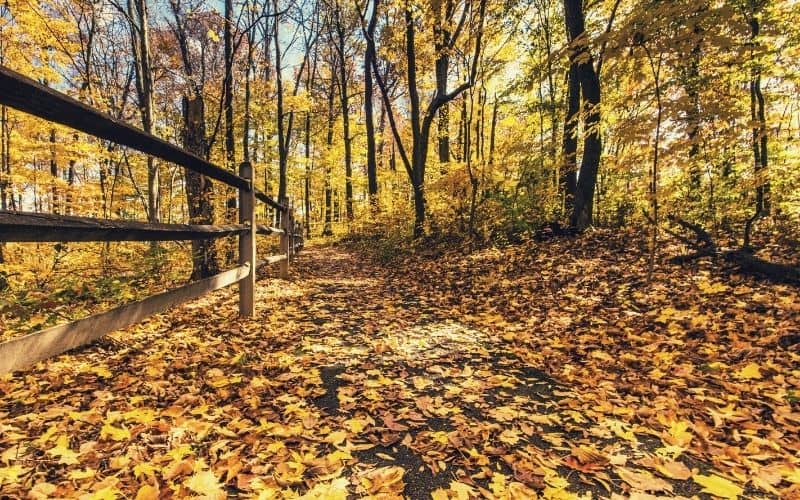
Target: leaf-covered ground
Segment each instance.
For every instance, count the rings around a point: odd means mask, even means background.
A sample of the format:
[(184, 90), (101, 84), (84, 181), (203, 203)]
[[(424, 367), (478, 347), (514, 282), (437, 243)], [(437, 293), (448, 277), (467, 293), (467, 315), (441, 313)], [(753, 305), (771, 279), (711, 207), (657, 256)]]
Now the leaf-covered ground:
[(432, 258), (410, 257), (382, 266), (340, 247), (316, 247), (302, 254), (289, 281), (261, 279), (256, 319), (238, 320), (234, 291), (222, 291), (72, 353), (0, 380), (0, 492), (9, 497), (163, 498), (184, 496), (287, 498), (530, 498), (694, 496), (800, 497), (800, 301), (796, 290), (712, 271), (709, 262), (692, 269), (661, 267), (652, 286), (645, 285), (643, 253), (631, 239), (598, 235)]

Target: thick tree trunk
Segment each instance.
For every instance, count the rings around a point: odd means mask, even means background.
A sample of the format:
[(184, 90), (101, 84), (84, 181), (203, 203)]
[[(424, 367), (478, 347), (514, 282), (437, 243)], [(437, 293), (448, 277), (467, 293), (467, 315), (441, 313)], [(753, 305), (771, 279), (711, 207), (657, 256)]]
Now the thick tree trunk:
[[(455, 8), (453, 0), (433, 2), (434, 14), (436, 21), (434, 27), (434, 41), (436, 54), (435, 67), (435, 77), (437, 94), (441, 96), (447, 95), (447, 88), (450, 58), (449, 51), (451, 40), (451, 33), (448, 27), (453, 17)], [(440, 164), (450, 162), (449, 131), (449, 113), (448, 104), (446, 103), (439, 108), (437, 124), (438, 128), (438, 155)]]
[[(213, 187), (210, 179), (199, 173), (186, 169), (186, 180), (185, 185), (189, 218), (190, 224), (214, 224), (214, 218), (212, 201)], [(204, 101), (201, 96), (183, 99), (183, 118), (184, 122), (183, 137), (183, 145), (185, 149), (203, 158), (207, 157)], [(213, 240), (197, 240), (192, 242), (193, 269), (191, 279), (195, 280), (211, 276), (219, 272), (219, 267), (216, 250)]]
[(602, 149), (600, 130), (600, 85), (591, 63), (583, 66), (584, 76), (581, 87), (584, 96), (585, 120), (585, 132), (582, 163), (577, 185), (572, 221), (572, 225), (579, 230), (584, 230), (593, 223), (593, 201)]
[(566, 98), (567, 102), (563, 133), (562, 152), (561, 185), (564, 214), (571, 214), (574, 208), (574, 200), (577, 187), (577, 148), (578, 140), (577, 136), (580, 108), (580, 83), (577, 65), (571, 64), (567, 76), (567, 91)]
[(594, 61), (586, 39), (584, 16), (581, 0), (564, 0), (565, 17), (570, 43), (574, 45), (570, 51), (571, 66), (576, 66), (583, 98), (584, 118), (584, 146), (582, 162), (575, 195), (575, 202), (570, 222), (578, 231), (583, 230), (592, 224), (594, 195), (602, 147), (600, 131), (600, 112), (601, 92), (599, 78), (594, 67)]

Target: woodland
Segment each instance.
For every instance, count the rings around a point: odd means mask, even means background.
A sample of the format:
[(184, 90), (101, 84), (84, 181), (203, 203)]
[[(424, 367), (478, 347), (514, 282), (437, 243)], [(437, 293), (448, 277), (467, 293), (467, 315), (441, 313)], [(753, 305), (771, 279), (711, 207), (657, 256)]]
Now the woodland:
[[(0, 498), (182, 498), (339, 499), (800, 498), (800, 5), (790, 0), (0, 0), (0, 347), (43, 331), (229, 272), (250, 245), (250, 315), (231, 291), (214, 291), (21, 370), (0, 374)], [(190, 168), (22, 111), (9, 96), (14, 75), (80, 103), (230, 173), (252, 172), (247, 189), (270, 201), (252, 212), (266, 230), (282, 237), (243, 244), (243, 191)], [(227, 229), (233, 236), (185, 241), (23, 240), (15, 223), (22, 216), (69, 225), (81, 220)], [(279, 277), (270, 263), (256, 272), (255, 253), (285, 253)], [(297, 256), (288, 221), (300, 230)]]

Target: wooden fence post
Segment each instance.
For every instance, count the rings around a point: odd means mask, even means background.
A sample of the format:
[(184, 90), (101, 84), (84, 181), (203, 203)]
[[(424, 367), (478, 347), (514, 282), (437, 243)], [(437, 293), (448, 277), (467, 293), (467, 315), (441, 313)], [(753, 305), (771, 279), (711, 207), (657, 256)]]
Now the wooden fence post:
[(287, 198), (284, 198), (279, 202), (286, 207), (285, 211), (282, 213), (280, 218), (281, 222), (281, 227), (284, 232), (281, 236), (280, 243), (280, 251), (286, 258), (280, 262), (280, 278), (287, 279), (289, 275), (290, 238), (289, 213), (289, 203)]
[(239, 189), (239, 224), (249, 224), (249, 231), (239, 236), (239, 265), (250, 264), (250, 274), (239, 282), (239, 310), (240, 316), (245, 317), (253, 316), (255, 312), (254, 299), (256, 268), (256, 234), (255, 211), (255, 191), (253, 184), (253, 174), (252, 165), (248, 162), (242, 162), (239, 168), (239, 175), (250, 182), (249, 189)]

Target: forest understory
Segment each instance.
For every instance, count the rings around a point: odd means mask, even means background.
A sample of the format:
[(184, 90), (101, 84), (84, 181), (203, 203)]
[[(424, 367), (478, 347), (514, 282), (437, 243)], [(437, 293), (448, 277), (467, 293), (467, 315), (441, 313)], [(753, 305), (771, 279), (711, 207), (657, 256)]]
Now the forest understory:
[(172, 496), (287, 498), (492, 498), (655, 497), (790, 498), (800, 496), (800, 303), (798, 288), (740, 274), (728, 265), (705, 258), (680, 266), (666, 261), (683, 250), (676, 244), (663, 249), (651, 282), (647, 283), (647, 241), (644, 233), (595, 230), (581, 236), (471, 250), (438, 246), (387, 254), (376, 241), (354, 238), (345, 243), (311, 246), (296, 262), (289, 282), (265, 277), (258, 281), (256, 317), (237, 318), (235, 292), (221, 291), (0, 381), (0, 489), (6, 497), (162, 498)]

